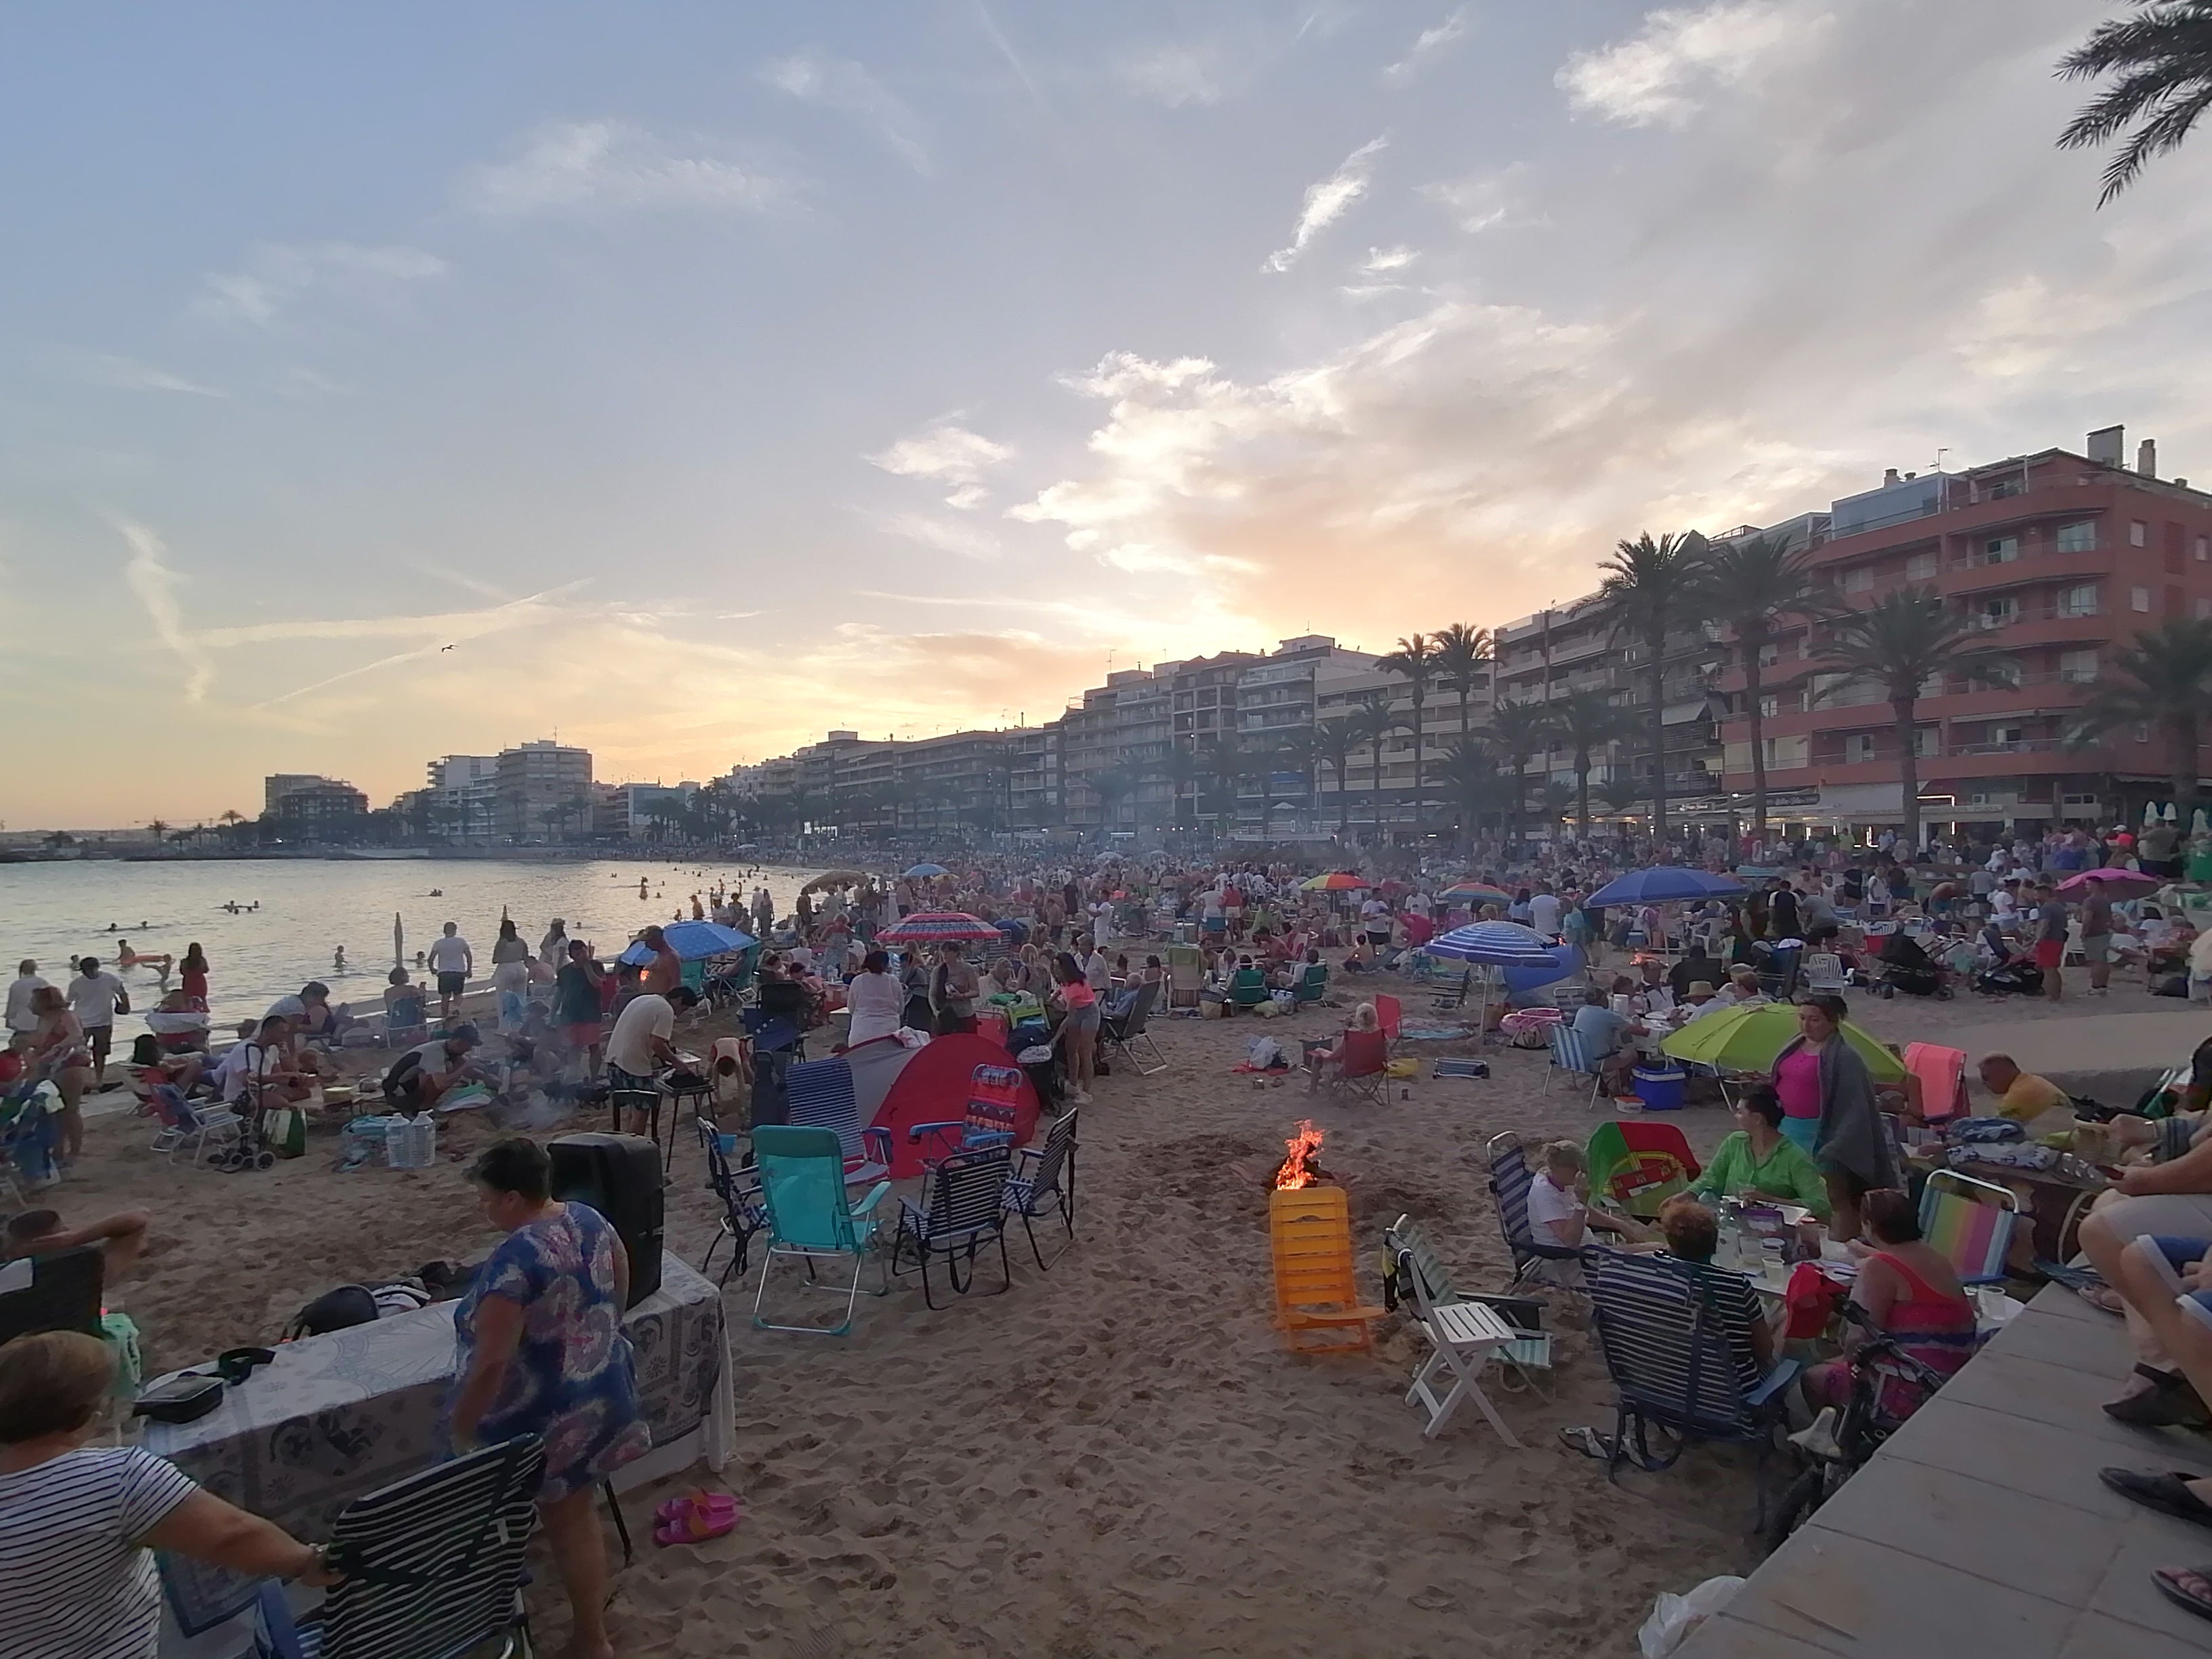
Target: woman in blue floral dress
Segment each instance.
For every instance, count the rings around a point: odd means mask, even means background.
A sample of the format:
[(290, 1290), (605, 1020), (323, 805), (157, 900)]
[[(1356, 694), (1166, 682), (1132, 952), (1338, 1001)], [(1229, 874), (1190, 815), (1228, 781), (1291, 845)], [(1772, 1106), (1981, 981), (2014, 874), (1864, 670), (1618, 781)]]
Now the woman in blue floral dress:
[(594, 1486), (651, 1447), (650, 1432), (638, 1402), (631, 1349), (620, 1325), (630, 1276), (627, 1255), (613, 1225), (587, 1206), (551, 1200), (550, 1161), (543, 1147), (526, 1139), (510, 1139), (488, 1148), (471, 1171), (483, 1212), (507, 1237), (483, 1263), (457, 1313), (460, 1382), (453, 1398), (451, 1428), (456, 1451), (533, 1433), (543, 1438), (546, 1471), (539, 1500), (547, 1536), (571, 1603), (574, 1628), (569, 1651), (589, 1659), (607, 1659), (612, 1651), (604, 1624), (607, 1556), (592, 1502)]

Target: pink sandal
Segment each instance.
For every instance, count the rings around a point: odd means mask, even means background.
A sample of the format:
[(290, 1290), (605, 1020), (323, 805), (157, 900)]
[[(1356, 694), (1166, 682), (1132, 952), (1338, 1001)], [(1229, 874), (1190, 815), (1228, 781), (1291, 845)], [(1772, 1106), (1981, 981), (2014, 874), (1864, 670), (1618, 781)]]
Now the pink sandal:
[(733, 1530), (742, 1516), (738, 1500), (732, 1494), (702, 1490), (664, 1503), (656, 1508), (655, 1540), (663, 1546), (699, 1542), (721, 1536)]

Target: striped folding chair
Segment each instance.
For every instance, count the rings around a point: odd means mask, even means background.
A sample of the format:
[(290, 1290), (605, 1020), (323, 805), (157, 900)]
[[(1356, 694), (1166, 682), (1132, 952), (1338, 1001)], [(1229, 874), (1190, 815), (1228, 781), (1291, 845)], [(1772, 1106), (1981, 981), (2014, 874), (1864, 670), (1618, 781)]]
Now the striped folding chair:
[(1534, 1178), (1518, 1136), (1510, 1132), (1492, 1137), (1486, 1148), (1490, 1184), (1502, 1233), (1514, 1264), (1515, 1275), (1508, 1290), (1518, 1285), (1543, 1263), (1579, 1261), (1585, 1252), (1580, 1248), (1540, 1242), (1534, 1237), (1528, 1213), (1528, 1194)]
[(908, 1249), (913, 1253), (912, 1267), (920, 1271), (927, 1306), (936, 1309), (928, 1267), (933, 1257), (944, 1260), (954, 1293), (966, 1295), (972, 1287), (975, 1257), (982, 1248), (995, 1240), (1000, 1250), (1004, 1277), (1001, 1291), (1011, 1287), (1011, 1269), (1005, 1246), (1005, 1195), (1012, 1170), (1012, 1156), (1005, 1146), (956, 1154), (931, 1167), (925, 1177), (925, 1205), (902, 1199), (890, 1268), (895, 1274), (909, 1269), (902, 1265)]
[(488, 1445), (394, 1483), (348, 1504), (335, 1520), (330, 1547), (345, 1576), (330, 1591), (317, 1613), (295, 1623), (280, 1586), (270, 1580), (260, 1595), (261, 1649), (278, 1659), (414, 1659), (417, 1656), (469, 1654), (497, 1639), (499, 1655), (530, 1651), (526, 1614), (521, 1593), (526, 1547), (538, 1522), (537, 1499), (545, 1459), (537, 1437)]
[(2019, 1200), (2008, 1188), (1947, 1169), (1937, 1169), (1926, 1178), (1918, 1216), (1923, 1239), (1951, 1264), (1963, 1285), (1996, 1284), (2007, 1279), (2006, 1263), (2017, 1218)]
[(1550, 1052), (1550, 1060), (1541, 1092), (1547, 1092), (1552, 1076), (1559, 1073), (1590, 1079), (1590, 1088), (1585, 1106), (1595, 1107), (1604, 1080), (1599, 1058), (1592, 1054), (1590, 1042), (1569, 1022), (1563, 1020), (1547, 1030), (1547, 1039)]
[(791, 1064), (785, 1073), (786, 1121), (789, 1126), (826, 1128), (837, 1134), (842, 1147), (848, 1185), (866, 1185), (888, 1177), (894, 1154), (890, 1130), (861, 1126), (850, 1063), (841, 1056)]
[(1076, 1198), (1077, 1110), (1072, 1109), (1051, 1122), (1041, 1145), (1020, 1148), (1016, 1153), (1017, 1168), (1006, 1182), (1004, 1201), (1006, 1213), (1020, 1218), (1040, 1270), (1048, 1270), (1051, 1264), (1042, 1255), (1033, 1231), (1032, 1220), (1058, 1213), (1067, 1235), (1054, 1261), (1073, 1243)]

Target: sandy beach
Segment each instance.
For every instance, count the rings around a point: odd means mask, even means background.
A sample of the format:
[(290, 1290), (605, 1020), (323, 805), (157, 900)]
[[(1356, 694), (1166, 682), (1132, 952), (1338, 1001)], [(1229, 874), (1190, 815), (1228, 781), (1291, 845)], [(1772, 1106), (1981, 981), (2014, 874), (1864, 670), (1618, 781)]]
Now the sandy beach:
[[(1327, 1132), (1323, 1162), (1351, 1194), (1364, 1294), (1378, 1302), (1380, 1232), (1401, 1211), (1419, 1216), (1463, 1286), (1500, 1289), (1510, 1274), (1484, 1178), (1483, 1144), (1500, 1130), (1583, 1138), (1598, 1118), (1564, 1085), (1543, 1093), (1544, 1054), (1492, 1048), (1488, 1080), (1419, 1079), (1376, 1109), (1308, 1097), (1297, 1081), (1261, 1090), (1230, 1070), (1254, 1034), (1322, 1036), (1342, 1015), (1324, 1007), (1277, 1023), (1175, 1020), (1155, 1024), (1170, 1070), (1103, 1079), (1083, 1120), (1078, 1245), (1042, 1274), (1017, 1239), (1012, 1290), (929, 1312), (917, 1290), (866, 1300), (847, 1339), (753, 1332), (750, 1287), (730, 1286), (739, 1453), (725, 1476), (750, 1512), (733, 1535), (695, 1547), (653, 1547), (622, 1577), (612, 1618), (625, 1655), (1363, 1656), (1627, 1656), (1654, 1594), (1753, 1564), (1747, 1455), (1700, 1449), (1663, 1477), (1630, 1474), (1618, 1488), (1556, 1438), (1560, 1426), (1610, 1420), (1610, 1386), (1586, 1331), (1563, 1328), (1544, 1394), (1496, 1395), (1524, 1449), (1509, 1449), (1470, 1412), (1430, 1443), (1402, 1397), (1420, 1345), (1394, 1315), (1373, 1357), (1293, 1358), (1272, 1326), (1263, 1167), (1302, 1115)], [(149, 1255), (113, 1298), (144, 1327), (150, 1364), (168, 1368), (274, 1334), (301, 1304), (335, 1283), (404, 1273), (428, 1257), (477, 1255), (490, 1244), (460, 1171), (491, 1131), (465, 1118), (445, 1126), (434, 1170), (331, 1172), (331, 1132), (319, 1127), (308, 1157), (248, 1176), (171, 1167), (147, 1155), (145, 1121), (116, 1115), (93, 1121), (88, 1156), (56, 1195), (71, 1218), (135, 1203), (157, 1213)], [(1973, 1024), (2056, 1022), (2027, 1005), (1859, 1000), (1869, 1027), (1897, 1039)], [(670, 1197), (669, 1247), (695, 1264), (712, 1237), (714, 1212), (695, 1147), (678, 1152)], [(2057, 1016), (2080, 1034), (2116, 1016), (2180, 1009), (2129, 990)], [(1674, 1116), (1701, 1152), (1727, 1127), (1710, 1108)], [(566, 1616), (541, 1575), (542, 1636), (556, 1641)], [(662, 1491), (627, 1500), (638, 1525)]]

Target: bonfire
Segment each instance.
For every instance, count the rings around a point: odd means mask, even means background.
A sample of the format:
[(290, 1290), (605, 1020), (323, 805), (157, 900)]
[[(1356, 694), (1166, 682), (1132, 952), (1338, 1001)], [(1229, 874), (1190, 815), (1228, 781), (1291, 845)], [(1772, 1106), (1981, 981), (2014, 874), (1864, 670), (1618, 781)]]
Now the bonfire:
[(1304, 1188), (1316, 1183), (1319, 1172), (1316, 1155), (1323, 1143), (1323, 1135), (1309, 1119), (1299, 1122), (1294, 1135), (1285, 1139), (1287, 1155), (1274, 1174), (1273, 1186), (1277, 1190)]

